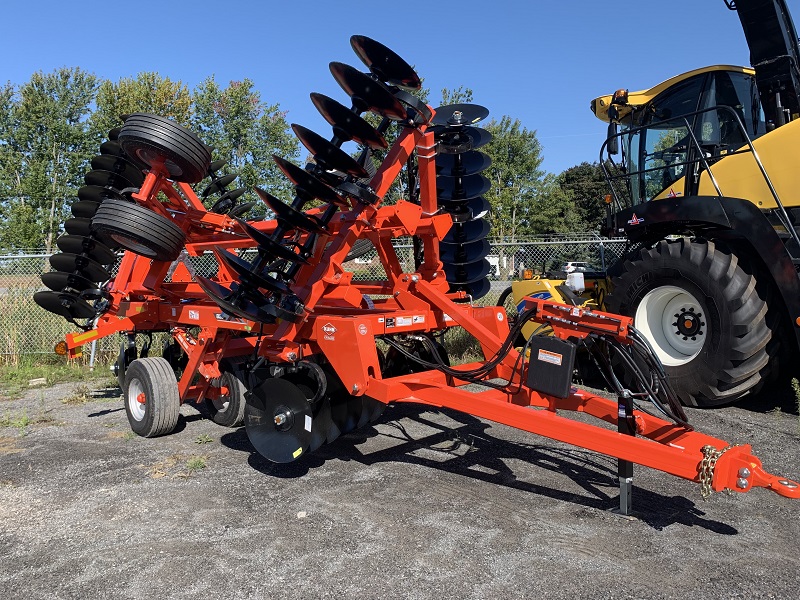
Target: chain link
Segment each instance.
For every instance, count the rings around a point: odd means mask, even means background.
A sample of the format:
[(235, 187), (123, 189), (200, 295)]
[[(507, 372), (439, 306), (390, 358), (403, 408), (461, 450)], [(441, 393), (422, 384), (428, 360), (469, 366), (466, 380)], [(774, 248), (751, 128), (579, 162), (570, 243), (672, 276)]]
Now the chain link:
[(736, 445), (728, 445), (720, 451), (710, 445), (704, 445), (701, 450), (703, 454), (703, 458), (700, 464), (699, 475), (699, 479), (701, 486), (701, 496), (706, 501), (713, 491), (712, 487), (714, 472), (718, 459), (726, 452)]

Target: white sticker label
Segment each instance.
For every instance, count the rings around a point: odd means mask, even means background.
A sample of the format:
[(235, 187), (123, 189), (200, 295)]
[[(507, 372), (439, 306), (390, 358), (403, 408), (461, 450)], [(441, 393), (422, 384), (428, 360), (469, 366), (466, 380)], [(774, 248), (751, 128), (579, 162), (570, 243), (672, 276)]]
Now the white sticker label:
[(452, 321), (453, 319), (451, 316), (445, 313), (443, 315), (444, 320), (447, 321)]
[(198, 320), (200, 319), (200, 315), (199, 311), (194, 310), (190, 310), (189, 309), (188, 314), (190, 320)]
[(562, 363), (563, 355), (545, 350), (541, 349), (538, 352), (538, 360), (541, 361), (560, 366)]
[(384, 322), (384, 318), (383, 317), (379, 317), (378, 319), (378, 323), (382, 323)]
[(312, 417), (306, 414), (305, 419), (305, 430), (309, 432), (313, 431), (312, 430)]
[(397, 317), (396, 320), (396, 326), (408, 326), (412, 325), (412, 318), (410, 317)]
[(366, 325), (364, 324), (360, 324), (358, 328), (359, 333), (362, 335), (366, 335), (368, 331), (368, 329)]
[(423, 315), (414, 315), (412, 318), (413, 323), (416, 324), (421, 323), (425, 323), (425, 316)]

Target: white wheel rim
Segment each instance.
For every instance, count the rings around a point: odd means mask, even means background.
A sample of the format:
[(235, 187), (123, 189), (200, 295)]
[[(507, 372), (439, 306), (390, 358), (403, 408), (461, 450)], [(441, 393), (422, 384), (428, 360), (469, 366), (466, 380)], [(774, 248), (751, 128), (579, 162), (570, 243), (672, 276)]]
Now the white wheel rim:
[(144, 394), (144, 389), (141, 383), (138, 379), (134, 378), (129, 382), (127, 399), (129, 411), (133, 419), (137, 421), (142, 421), (144, 418), (146, 410), (146, 404), (138, 401), (140, 394)]
[(684, 289), (674, 286), (661, 286), (647, 293), (638, 306), (634, 318), (635, 327), (648, 339), (658, 357), (665, 366), (680, 366), (688, 363), (698, 355), (708, 334), (707, 317), (704, 310), (695, 297)]
[[(211, 400), (215, 410), (219, 413), (224, 412), (228, 407), (230, 403), (230, 394), (223, 395), (219, 395)], [(214, 380), (213, 385), (221, 389), (222, 384), (222, 380)]]

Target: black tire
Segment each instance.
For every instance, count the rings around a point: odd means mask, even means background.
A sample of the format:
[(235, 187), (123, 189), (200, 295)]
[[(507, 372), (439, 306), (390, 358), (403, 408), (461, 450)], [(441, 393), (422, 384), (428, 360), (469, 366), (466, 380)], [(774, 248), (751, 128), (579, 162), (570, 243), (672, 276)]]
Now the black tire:
[(149, 357), (133, 361), (127, 370), (123, 389), (126, 413), (132, 430), (139, 435), (145, 437), (154, 437), (171, 433), (177, 425), (179, 416), (180, 398), (175, 374), (167, 361), (160, 357)]
[(767, 320), (767, 303), (759, 294), (756, 278), (750, 268), (725, 247), (710, 241), (684, 239), (662, 240), (654, 246), (632, 253), (609, 271), (613, 288), (606, 302), (608, 311), (634, 317), (635, 326), (647, 337), (662, 360), (671, 383), (683, 404), (694, 406), (717, 406), (733, 402), (762, 387), (771, 368), (767, 347), (773, 336)]
[(119, 133), (118, 141), (129, 158), (138, 166), (148, 170), (155, 165), (162, 165), (167, 170), (169, 178), (177, 182), (196, 183), (202, 180), (207, 174), (211, 161), (211, 153), (209, 148), (191, 131), (164, 117), (145, 113), (134, 113), (127, 118)]
[(92, 231), (103, 238), (108, 238), (121, 247), (134, 253), (158, 261), (171, 261), (178, 257), (185, 244), (186, 236), (180, 228), (168, 218), (138, 204), (121, 200), (109, 199), (101, 204), (92, 220)]
[(214, 422), (225, 427), (238, 427), (243, 424), (246, 403), (245, 399), (246, 387), (239, 377), (232, 371), (223, 371), (221, 378), (212, 383), (228, 389), (228, 393), (215, 399), (207, 398), (204, 401), (206, 407), (209, 411)]

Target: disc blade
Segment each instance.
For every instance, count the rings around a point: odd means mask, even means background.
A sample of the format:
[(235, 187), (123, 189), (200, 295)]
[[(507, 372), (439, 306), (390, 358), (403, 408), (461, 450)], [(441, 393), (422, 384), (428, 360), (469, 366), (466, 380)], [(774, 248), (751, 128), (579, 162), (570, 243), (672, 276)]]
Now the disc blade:
[(144, 181), (145, 177), (141, 170), (124, 157), (116, 157), (108, 155), (101, 155), (93, 158), (91, 162), (92, 169), (109, 171), (119, 175), (131, 182), (137, 187), (141, 186)]
[(108, 186), (121, 190), (130, 187), (139, 188), (134, 183), (122, 175), (109, 171), (96, 169), (88, 172), (83, 179), (87, 185), (95, 185), (103, 187)]
[(314, 157), (315, 161), (328, 169), (336, 170), (356, 178), (368, 177), (367, 171), (348, 154), (332, 143), (311, 130), (297, 124), (292, 124), (291, 126), (296, 136)]
[(386, 404), (368, 396), (364, 396), (365, 411), (367, 414), (369, 423), (375, 423), (383, 414), (386, 408)]
[(460, 177), (449, 177), (437, 176), (436, 180), (437, 192), (437, 197), (439, 201), (445, 201), (463, 199), (469, 199), (480, 196), (488, 191), (491, 187), (491, 181), (483, 175), (477, 174)]
[(123, 156), (125, 155), (120, 144), (118, 142), (109, 140), (102, 143), (100, 147), (101, 154), (115, 156)]
[(228, 162), (224, 159), (220, 159), (211, 163), (209, 166), (209, 171), (211, 172), (215, 172), (221, 169)]
[(463, 244), (440, 244), (440, 259), (443, 263), (451, 265), (464, 265), (475, 262), (486, 257), (491, 251), (491, 247), (487, 239), (482, 239), (476, 241)]
[(276, 258), (280, 258), (292, 262), (299, 262), (305, 264), (308, 262), (306, 258), (298, 254), (274, 240), (266, 234), (255, 228), (245, 221), (240, 219), (236, 219), (246, 234), (260, 246), (259, 250), (261, 250)]
[(109, 140), (114, 141), (118, 140), (117, 139), (122, 128), (121, 126), (112, 129), (108, 132), (108, 136)]
[(256, 387), (248, 397), (245, 409), (245, 425), (248, 438), (258, 453), (269, 460), (278, 463), (286, 463), (294, 461), (307, 451), (310, 446), (313, 417), (310, 406), (303, 392), (296, 386), (288, 381), (278, 378), (269, 378)]
[(67, 234), (59, 237), (56, 241), (58, 248), (64, 252), (76, 254), (86, 254), (94, 260), (103, 265), (107, 265), (114, 262), (117, 257), (114, 252), (95, 238), (88, 236), (82, 236)]
[(313, 408), (313, 415), (311, 437), (308, 451), (313, 452), (321, 446), (327, 441), (328, 434), (332, 425), (330, 401), (326, 397), (318, 402)]
[(327, 96), (317, 93), (311, 93), (312, 102), (323, 117), (334, 128), (334, 135), (345, 142), (351, 140), (375, 150), (388, 148), (388, 144), (383, 136), (365, 120), (348, 108)]
[(443, 125), (456, 126), (473, 125), (485, 119), (489, 114), (489, 110), (482, 106), (475, 104), (458, 103), (458, 104), (445, 105), (434, 109), (436, 113), (432, 121), (433, 125)]
[(42, 282), (50, 289), (57, 292), (63, 291), (68, 288), (81, 292), (90, 289), (98, 287), (95, 282), (74, 273), (69, 273), (58, 271), (50, 271), (41, 275)]
[(319, 199), (325, 202), (337, 204), (342, 202), (342, 200), (335, 191), (312, 174), (305, 170), (277, 155), (272, 156), (278, 166), (287, 177), (298, 189), (299, 193), (305, 193), (307, 196)]
[(360, 59), (378, 79), (396, 86), (414, 90), (421, 88), (421, 80), (412, 67), (403, 59), (393, 51), (377, 41), (362, 35), (354, 35), (350, 37), (351, 46)]
[(85, 236), (91, 235), (91, 218), (74, 218), (66, 219), (64, 226), (65, 231), (69, 234)]
[(268, 275), (255, 272), (251, 263), (228, 251), (216, 245), (215, 250), (220, 258), (226, 266), (238, 274), (243, 284), (258, 288), (263, 288), (278, 293), (288, 293), (290, 290), (286, 284)]
[(212, 194), (221, 192), (231, 183), (237, 178), (238, 174), (229, 174), (219, 178), (206, 187), (201, 193), (201, 197), (205, 198)]
[(438, 154), (436, 157), (436, 167), (437, 175), (450, 177), (474, 175), (480, 173), (488, 168), (491, 164), (491, 159), (487, 154), (477, 151), (469, 151), (462, 154)]
[(326, 230), (320, 221), (304, 213), (281, 201), (262, 189), (256, 187), (255, 190), (258, 195), (276, 215), (277, 219), (292, 229), (298, 229), (312, 233), (320, 233)]
[(259, 322), (273, 322), (274, 320), (271, 316), (261, 312), (255, 304), (249, 300), (244, 298), (233, 300), (227, 298), (233, 295), (233, 291), (209, 279), (200, 276), (196, 276), (196, 281), (201, 288), (209, 297), (213, 301), (226, 313), (235, 316), (248, 320)]
[(225, 214), (232, 209), (236, 200), (245, 193), (246, 188), (240, 188), (227, 191), (210, 207), (210, 212), (221, 214)]
[(227, 215), (232, 218), (236, 218), (240, 217), (246, 213), (254, 207), (257, 203), (252, 201), (237, 205), (228, 211)]
[(455, 223), (441, 241), (442, 243), (451, 244), (455, 244), (476, 241), (487, 237), (491, 227), (488, 221), (480, 218), (475, 220), (462, 223)]
[(101, 203), (84, 200), (79, 200), (72, 203), (71, 208), (72, 214), (77, 217), (91, 219), (97, 211)]
[(331, 62), (330, 70), (335, 80), (351, 98), (355, 107), (361, 111), (369, 111), (392, 120), (399, 121), (407, 119), (407, 113), (404, 107), (384, 84), (348, 65), (338, 62)]
[(77, 196), (78, 195), (79, 200), (95, 202), (100, 203), (107, 199), (113, 199), (126, 200), (126, 198), (115, 189), (110, 187), (106, 187), (95, 185), (87, 185), (79, 188)]
[(487, 130), (480, 128), (467, 126), (465, 127), (451, 127), (439, 125), (429, 128), (434, 133), (440, 153), (464, 153), (472, 150), (476, 150), (489, 143), (492, 139), (492, 134)]
[(491, 282), (486, 278), (482, 278), (477, 281), (464, 284), (451, 284), (450, 291), (464, 291), (470, 295), (474, 301), (485, 296), (491, 290)]
[(346, 434), (352, 431), (356, 428), (361, 413), (360, 408), (357, 412), (350, 401), (351, 397), (349, 394), (342, 394), (331, 397), (331, 414), (332, 422), (339, 431), (340, 436)]
[(481, 279), (487, 277), (491, 270), (491, 265), (486, 259), (482, 259), (477, 262), (465, 265), (451, 265), (445, 264), (444, 269), (448, 283), (452, 286), (459, 284), (467, 284), (479, 281)]
[(66, 292), (45, 291), (35, 292), (33, 297), (35, 302), (41, 307), (48, 311), (68, 319), (88, 319), (95, 317), (95, 311), (93, 307), (76, 295)]
[(110, 273), (101, 265), (95, 261), (87, 257), (72, 253), (57, 253), (48, 258), (51, 265), (55, 270), (65, 272), (74, 272), (92, 281), (98, 282), (107, 280), (111, 278)]

